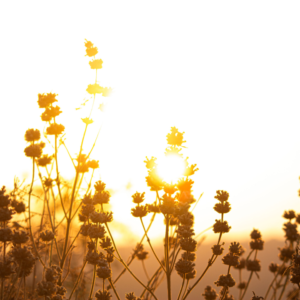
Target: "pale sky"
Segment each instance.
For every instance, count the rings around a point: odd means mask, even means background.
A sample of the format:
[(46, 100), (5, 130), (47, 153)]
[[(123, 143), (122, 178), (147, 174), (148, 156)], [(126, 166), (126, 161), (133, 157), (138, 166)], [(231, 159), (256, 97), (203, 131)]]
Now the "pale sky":
[[(84, 150), (88, 152), (101, 122), (103, 126), (98, 143), (92, 157), (100, 161), (100, 169), (96, 179), (102, 178), (109, 188), (117, 190), (112, 199), (115, 219), (135, 227), (137, 222), (130, 215), (131, 195), (138, 191), (150, 191), (145, 182), (146, 170), (143, 162), (146, 156), (161, 156), (166, 146), (166, 136), (172, 125), (185, 132), (186, 147), (184, 154), (200, 169), (194, 177), (195, 196), (205, 193), (196, 211), (196, 231), (200, 231), (212, 225), (219, 216), (212, 209), (216, 190), (223, 189), (229, 191), (232, 210), (226, 217), (234, 233), (248, 236), (253, 227), (260, 229), (265, 237), (282, 237), (283, 210), (293, 209), (300, 213), (298, 193), (300, 169), (300, 120), (299, 116), (300, 44), (299, 1), (81, 1), (1, 1), (0, 6), (0, 21), (2, 40), (0, 62), (1, 85), (0, 118), (2, 144), (0, 160), (0, 185), (12, 186), (14, 175), (22, 177), (31, 175), (31, 160), (24, 155), (24, 133), (29, 128), (44, 129), (40, 116), (42, 112), (37, 106), (37, 93), (57, 93), (63, 113), (57, 120), (66, 126), (66, 142), (73, 157), (77, 153), (84, 125), (79, 118), (86, 116), (85, 110), (74, 110), (89, 96), (86, 92), (87, 85), (94, 82), (94, 73), (90, 68), (85, 54), (84, 39), (91, 40), (98, 49), (104, 66), (98, 75), (99, 85), (112, 87), (115, 93), (105, 100), (108, 106), (104, 114), (96, 109), (92, 117), (96, 122), (91, 127)], [(61, 175), (71, 179), (70, 166), (65, 152), (62, 148), (59, 158), (62, 163)], [(155, 196), (148, 192), (150, 203)], [(132, 186), (130, 190), (125, 190), (129, 181)], [(103, 99), (98, 98), (97, 108)]]

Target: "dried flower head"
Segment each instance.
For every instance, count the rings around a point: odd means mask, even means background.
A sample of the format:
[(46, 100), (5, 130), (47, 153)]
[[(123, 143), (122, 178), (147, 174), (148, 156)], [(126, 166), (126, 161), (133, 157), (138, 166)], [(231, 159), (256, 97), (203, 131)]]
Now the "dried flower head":
[(57, 97), (57, 94), (51, 93), (47, 93), (46, 95), (44, 94), (38, 94), (38, 101), (37, 101), (40, 108), (44, 108), (48, 107), (55, 102), (57, 102), (56, 95)]
[(145, 199), (145, 192), (141, 193), (136, 192), (136, 193), (132, 195), (133, 201), (133, 203), (138, 204), (142, 203)]
[(221, 202), (223, 202), (228, 201), (229, 195), (230, 194), (226, 191), (222, 190), (217, 190), (216, 193), (217, 195), (213, 197), (216, 199), (220, 201)]
[(148, 158), (147, 156), (145, 161), (144, 161), (146, 165), (146, 168), (149, 170), (155, 169), (157, 165), (156, 162), (157, 158), (153, 157), (150, 158), (152, 159), (148, 159)]
[(7, 207), (0, 207), (0, 222), (4, 222), (9, 221), (12, 219), (12, 215), (16, 212), (11, 209)]
[(21, 230), (14, 230), (14, 232), (12, 236), (12, 242), (15, 244), (24, 244), (28, 241), (29, 237), (27, 233), (25, 231)]
[(107, 236), (105, 237), (101, 240), (100, 245), (103, 249), (110, 248), (112, 245), (111, 239)]
[(167, 136), (167, 141), (168, 145), (177, 146), (183, 146), (181, 145), (187, 141), (185, 141), (183, 140), (183, 136), (184, 132), (180, 133), (176, 127), (171, 127), (171, 133), (168, 133)]
[(110, 278), (111, 278), (112, 274), (111, 268), (108, 266), (99, 266), (97, 269), (97, 275), (98, 277), (103, 279)]
[(176, 231), (180, 237), (189, 238), (187, 237), (192, 237), (194, 234), (195, 236), (194, 229), (187, 225), (179, 225), (177, 230)]
[(225, 265), (234, 266), (234, 267), (238, 265), (239, 263), (239, 257), (238, 255), (231, 252), (229, 252), (229, 253), (225, 255), (222, 259), (222, 260)]
[(109, 203), (110, 199), (110, 193), (107, 191), (102, 191), (100, 192), (96, 192), (93, 198), (93, 203), (94, 205), (99, 204), (105, 204)]
[(10, 228), (4, 228), (0, 229), (0, 241), (3, 242), (7, 242), (12, 240), (12, 232)]
[(224, 248), (223, 249), (222, 245), (215, 245), (211, 248), (213, 253), (213, 254), (218, 256), (221, 255), (222, 255)]
[(269, 268), (270, 272), (275, 273), (278, 271), (279, 267), (279, 265), (273, 262), (269, 265)]
[(37, 160), (37, 164), (42, 167), (46, 167), (47, 165), (51, 164), (52, 158), (53, 160), (53, 156), (49, 156), (46, 154), (44, 155)]
[(7, 260), (5, 261), (0, 261), (0, 278), (4, 279), (8, 278), (14, 273), (15, 273), (14, 267), (12, 261)]
[(180, 245), (182, 250), (190, 252), (195, 252), (197, 249), (197, 241), (196, 241), (190, 237), (186, 238), (181, 238), (180, 241)]
[(260, 239), (257, 239), (250, 242), (250, 248), (253, 250), (263, 250), (264, 241)]
[(232, 242), (229, 247), (229, 251), (232, 253), (236, 254), (240, 256), (242, 251), (243, 251), (243, 247), (241, 246), (239, 242)]
[(227, 221), (223, 221), (223, 222), (220, 220), (215, 220), (216, 222), (213, 226), (213, 231), (216, 233), (225, 233), (229, 232), (229, 231), (231, 227), (232, 226), (229, 226)]
[(259, 272), (261, 269), (260, 261), (257, 259), (252, 260), (248, 259), (250, 260), (246, 261), (246, 267), (248, 271)]
[(97, 192), (101, 192), (105, 190), (106, 184), (103, 182), (99, 180), (100, 181), (97, 181), (94, 185), (94, 187)]
[(291, 258), (292, 260), (292, 257), (295, 251), (289, 247), (287, 246), (286, 246), (282, 248), (279, 248), (280, 253), (279, 254), (279, 259), (285, 262), (288, 262)]
[(284, 226), (283, 230), (285, 231), (285, 235), (286, 239), (292, 242), (297, 241), (299, 237), (299, 235), (297, 229), (297, 224), (293, 224), (290, 222), (288, 222), (284, 224)]
[(19, 201), (18, 201), (14, 199), (14, 200), (11, 201), (11, 205), (14, 209), (17, 214), (19, 214), (25, 212), (25, 204), (23, 202)]
[(126, 294), (125, 297), (126, 300), (136, 300), (137, 298), (134, 293), (135, 292), (133, 292)]
[(222, 214), (224, 214), (230, 212), (231, 208), (230, 203), (228, 202), (222, 202), (220, 203), (216, 203), (214, 207), (214, 210), (219, 213)]
[(296, 215), (294, 210), (288, 210), (290, 211), (285, 211), (283, 215), (283, 218), (288, 219), (291, 221), (293, 218), (296, 218)]
[(40, 131), (37, 129), (28, 129), (25, 134), (25, 140), (28, 142), (32, 142), (37, 141), (39, 140), (41, 135), (40, 136)]
[(59, 279), (62, 273), (62, 271), (60, 267), (56, 265), (52, 265), (51, 267), (47, 268), (46, 267), (45, 273), (45, 277), (46, 281), (56, 283)]
[(6, 188), (7, 187), (3, 186), (0, 191), (0, 207), (4, 207), (8, 206), (11, 202), (10, 196), (6, 194)]
[(247, 282), (245, 281), (243, 281), (239, 283), (237, 287), (237, 288), (242, 290), (246, 288), (247, 284)]
[(42, 241), (47, 243), (48, 242), (52, 241), (55, 237), (55, 235), (52, 231), (48, 230), (46, 230), (40, 233), (40, 237)]
[(97, 226), (98, 225), (91, 225), (88, 229), (88, 234), (90, 238), (97, 238), (102, 239), (104, 236), (106, 232), (105, 229), (105, 227), (101, 225)]
[(58, 135), (62, 134), (63, 130), (64, 132), (65, 127), (61, 124), (53, 123), (54, 124), (50, 124), (49, 127), (46, 128), (46, 131), (48, 135)]
[(186, 260), (182, 259), (179, 259), (175, 265), (175, 268), (178, 273), (186, 274), (192, 272), (194, 269), (195, 264), (190, 261)]
[(196, 254), (195, 252), (189, 253), (191, 252), (183, 252), (181, 255), (182, 259), (191, 261), (195, 261), (196, 259)]
[(27, 157), (38, 158), (42, 155), (42, 149), (40, 145), (38, 144), (32, 144), (30, 145), (24, 149), (25, 154)]
[(203, 294), (201, 295), (207, 300), (217, 300), (215, 299), (219, 296), (218, 295), (215, 289), (214, 290), (211, 286), (207, 286), (205, 289)]
[(90, 220), (94, 223), (98, 223), (102, 224), (110, 222), (113, 220), (112, 212), (97, 212), (95, 211), (89, 214), (89, 216)]
[(92, 70), (93, 69), (101, 69), (102, 67), (103, 62), (102, 59), (95, 59), (91, 61), (90, 60), (89, 64)]
[(140, 206), (136, 206), (136, 207), (131, 209), (131, 214), (135, 217), (141, 217), (139, 218), (145, 217), (148, 213), (147, 205), (142, 205)]
[(238, 265), (233, 268), (240, 270), (245, 268), (246, 266), (246, 260), (243, 258), (241, 258), (239, 262), (239, 265)]
[(258, 231), (260, 230), (254, 229), (253, 230), (250, 235), (251, 239), (256, 239), (254, 240), (258, 239), (262, 239), (260, 238), (262, 237), (260, 232)]
[(231, 274), (226, 274), (228, 275), (220, 275), (219, 279), (217, 279), (219, 280), (213, 283), (217, 285), (217, 286), (232, 287), (235, 285), (235, 281), (232, 276)]
[(50, 297), (55, 295), (57, 290), (57, 287), (55, 283), (46, 281), (42, 281), (37, 284), (37, 289), (36, 289), (38, 296), (43, 296), (48, 297), (46, 296)]

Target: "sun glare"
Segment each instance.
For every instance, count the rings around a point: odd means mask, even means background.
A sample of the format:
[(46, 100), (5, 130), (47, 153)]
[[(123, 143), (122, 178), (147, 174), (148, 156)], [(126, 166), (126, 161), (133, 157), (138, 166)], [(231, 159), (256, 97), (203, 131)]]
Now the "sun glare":
[(178, 155), (171, 154), (166, 156), (158, 162), (158, 173), (161, 178), (168, 183), (173, 183), (177, 182), (178, 179), (183, 176), (185, 169), (186, 164), (184, 159)]

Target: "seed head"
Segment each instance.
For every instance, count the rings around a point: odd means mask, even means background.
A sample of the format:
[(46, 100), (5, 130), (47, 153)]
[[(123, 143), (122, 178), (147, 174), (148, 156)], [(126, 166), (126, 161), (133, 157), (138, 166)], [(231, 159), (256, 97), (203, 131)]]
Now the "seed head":
[(285, 235), (286, 239), (292, 242), (297, 241), (299, 237), (299, 235), (297, 229), (297, 224), (293, 224), (290, 222), (288, 222), (284, 224), (284, 226), (283, 230), (285, 231)]
[(52, 107), (47, 107), (43, 113), (42, 113), (41, 117), (42, 121), (49, 122), (54, 118), (58, 116), (58, 115), (62, 113), (62, 111), (60, 111), (60, 107), (58, 106), (50, 106)]
[(12, 232), (10, 228), (4, 228), (0, 229), (0, 241), (3, 242), (8, 242), (12, 240)]
[(246, 266), (246, 261), (243, 257), (242, 259), (240, 259), (239, 263), (240, 264), (234, 267), (235, 269), (239, 269), (240, 270), (245, 268)]
[(279, 267), (279, 265), (273, 262), (269, 265), (269, 268), (270, 272), (275, 273), (278, 271)]
[(15, 273), (12, 261), (5, 260), (7, 261), (0, 261), (0, 278), (4, 279), (8, 278), (14, 273)]
[(87, 162), (88, 168), (95, 169), (99, 168), (99, 161), (93, 160), (91, 160)]
[(247, 282), (245, 281), (243, 281), (239, 283), (237, 287), (237, 288), (242, 290), (246, 288), (247, 284)]
[(164, 188), (163, 188), (165, 193), (168, 194), (172, 195), (173, 194), (177, 191), (176, 185), (165, 183), (164, 184)]
[(99, 180), (100, 181), (97, 181), (94, 185), (94, 187), (97, 192), (101, 192), (105, 190), (105, 188), (106, 184), (103, 182)]
[(255, 260), (248, 260), (246, 263), (246, 267), (248, 271), (259, 272), (261, 269), (260, 261), (257, 259), (253, 259)]
[(99, 263), (100, 257), (100, 256), (97, 250), (89, 250), (86, 256), (86, 262), (87, 260), (88, 264), (97, 265)]
[(15, 212), (11, 209), (7, 207), (0, 207), (0, 222), (4, 222), (8, 221), (12, 219), (12, 216)]
[(100, 225), (99, 226), (95, 225), (91, 225), (88, 229), (88, 234), (90, 238), (98, 238), (102, 239), (104, 236), (106, 232), (104, 226)]
[(42, 149), (40, 145), (38, 144), (32, 144), (30, 145), (24, 149), (25, 154), (27, 157), (38, 158), (42, 155)]
[(54, 124), (50, 124), (50, 126), (46, 128), (46, 131), (48, 135), (58, 135), (62, 134), (63, 130), (64, 132), (65, 127), (61, 124), (52, 123)]
[(56, 291), (57, 291), (57, 287), (55, 283), (48, 281), (42, 281), (37, 284), (37, 289), (36, 289), (38, 296), (46, 296), (50, 297), (54, 295), (55, 295)]
[(94, 205), (99, 204), (105, 204), (109, 203), (110, 197), (110, 193), (107, 191), (103, 191), (99, 192), (95, 193), (95, 194), (93, 198), (93, 203)]
[(135, 217), (141, 217), (141, 218), (146, 216), (148, 214), (147, 205), (142, 205), (140, 206), (136, 206), (136, 207), (131, 209), (131, 214)]
[(48, 230), (43, 231), (45, 232), (41, 232), (40, 237), (42, 241), (47, 243), (48, 242), (52, 241), (55, 237), (55, 235), (52, 231)]
[(288, 210), (290, 211), (285, 211), (283, 215), (283, 218), (288, 219), (291, 221), (293, 218), (296, 218), (296, 215), (294, 210)]
[(50, 282), (57, 283), (58, 280), (62, 273), (62, 271), (60, 267), (56, 265), (52, 265), (51, 267), (47, 268), (46, 267), (45, 276), (46, 281)]
[(195, 236), (194, 229), (187, 225), (179, 225), (177, 230), (176, 231), (180, 237), (189, 238), (187, 237), (192, 237), (194, 234)]
[(230, 194), (226, 191), (222, 190), (217, 190), (216, 193), (218, 195), (214, 196), (214, 198), (219, 200), (220, 202), (224, 202), (228, 201), (229, 195)]
[(222, 255), (224, 248), (223, 249), (222, 245), (215, 245), (211, 248), (213, 253), (213, 254), (218, 256), (221, 255)]
[(251, 239), (261, 239), (261, 237), (262, 237), (260, 232), (258, 231), (260, 230), (254, 229), (253, 230), (250, 235)]
[(11, 201), (10, 197), (8, 197), (10, 196), (5, 194), (6, 192), (6, 188), (4, 185), (0, 191), (0, 207), (6, 207), (10, 205)]
[(239, 242), (232, 242), (229, 247), (229, 251), (232, 253), (237, 254), (239, 257), (243, 252), (244, 254), (243, 248), (240, 244)]
[(225, 255), (222, 259), (222, 260), (225, 265), (234, 266), (234, 267), (238, 265), (239, 263), (239, 257), (238, 255), (231, 252), (229, 252), (229, 253)]
[(217, 300), (215, 299), (219, 296), (216, 291), (216, 290), (211, 287), (212, 286), (207, 286), (205, 289), (203, 294), (201, 295), (207, 300)]
[(132, 195), (133, 201), (133, 203), (138, 204), (142, 203), (145, 199), (144, 196), (145, 198), (145, 192), (141, 193), (136, 192), (136, 193)]
[(103, 249), (105, 249), (111, 247), (112, 245), (111, 239), (107, 236), (101, 240), (100, 245)]
[(44, 108), (48, 107), (55, 102), (57, 102), (57, 99), (55, 99), (57, 95), (58, 94), (50, 93), (45, 94), (47, 95), (43, 94), (38, 94), (38, 101), (37, 101), (40, 108)]
[(135, 292), (133, 292), (126, 294), (125, 297), (126, 300), (136, 300), (137, 298), (134, 293)]
[(27, 142), (31, 142), (38, 141), (40, 138), (40, 131), (37, 129), (28, 129), (25, 134), (25, 139)]
[(175, 265), (175, 268), (178, 273), (186, 274), (192, 272), (194, 269), (195, 264), (190, 261), (186, 260), (182, 259), (179, 259)]
[(156, 158), (155, 157), (151, 157), (150, 161), (147, 156), (145, 161), (144, 161), (146, 165), (146, 167), (148, 170), (152, 170), (153, 169), (157, 166), (156, 162)]
[(250, 242), (250, 248), (254, 250), (263, 250), (264, 241), (261, 240), (261, 239), (257, 239)]
[(182, 225), (189, 226), (189, 227), (193, 226), (194, 222), (194, 216), (191, 212), (187, 212), (183, 214), (178, 217), (181, 224)]
[(90, 212), (89, 217), (93, 223), (98, 223), (102, 224), (110, 222), (113, 220), (112, 212), (97, 212), (95, 211), (91, 213)]
[(192, 270), (194, 271), (184, 274), (179, 272), (178, 273), (178, 274), (182, 279), (184, 276), (185, 275), (185, 279), (188, 280), (194, 279), (196, 276), (197, 272), (196, 270)]
[(228, 275), (220, 275), (219, 279), (217, 279), (219, 280), (213, 283), (217, 285), (217, 286), (232, 287), (235, 285), (235, 281), (232, 276), (231, 274), (226, 274)]
[(27, 242), (29, 238), (27, 233), (26, 232), (22, 230), (19, 230), (15, 231), (14, 229), (14, 232), (12, 236), (12, 242), (15, 244), (22, 244)]
[(216, 220), (216, 222), (213, 226), (213, 231), (216, 233), (225, 233), (229, 232), (229, 231), (231, 227), (232, 226), (229, 226), (227, 221)]
[(175, 146), (183, 146), (181, 145), (187, 141), (185, 141), (183, 140), (183, 136), (184, 132), (180, 133), (176, 127), (171, 127), (171, 133), (168, 133), (167, 136), (167, 141), (168, 145)]
[(110, 268), (107, 266), (99, 266), (97, 269), (97, 275), (98, 277), (103, 279), (110, 278), (111, 278), (112, 274), (111, 268)]
[(90, 60), (89, 64), (92, 70), (93, 69), (101, 69), (102, 67), (103, 62), (102, 59), (95, 59), (91, 61)]
[(216, 203), (214, 207), (214, 210), (219, 213), (222, 214), (224, 214), (230, 212), (231, 208), (230, 203), (228, 202), (222, 202), (220, 203)]
[(192, 262), (196, 260), (196, 253), (192, 252), (192, 253), (187, 252), (183, 252), (181, 255), (182, 259), (192, 261)]
[(293, 253), (294, 255), (294, 250), (289, 248), (290, 247), (286, 246), (282, 248), (278, 248), (280, 252), (279, 255), (279, 259), (285, 262), (288, 262), (291, 258), (292, 260)]
[(138, 259), (139, 260), (144, 260), (148, 258), (149, 256), (148, 254), (150, 253), (146, 251), (139, 251), (136, 255), (136, 256)]
[(84, 224), (81, 226), (81, 230), (80, 232), (83, 236), (87, 236), (89, 235), (88, 231), (92, 225), (90, 224)]
[(13, 207), (17, 214), (19, 214), (23, 212), (25, 212), (25, 204), (23, 202), (19, 201), (18, 201), (14, 199), (13, 201), (12, 199), (11, 206)]
[(155, 202), (154, 204), (152, 204), (148, 205), (148, 211), (154, 213), (160, 213), (160, 209), (158, 205), (157, 206)]
[(262, 297), (256, 296), (254, 292), (253, 293), (254, 295), (251, 300), (256, 300), (265, 299)]
[(180, 192), (187, 192), (191, 193), (192, 191), (192, 187), (194, 183), (194, 181), (188, 178), (183, 178), (179, 179), (177, 183), (177, 187)]
[(180, 245), (182, 250), (190, 252), (195, 252), (197, 249), (197, 242), (193, 239), (189, 237), (187, 238), (181, 238), (180, 241)]

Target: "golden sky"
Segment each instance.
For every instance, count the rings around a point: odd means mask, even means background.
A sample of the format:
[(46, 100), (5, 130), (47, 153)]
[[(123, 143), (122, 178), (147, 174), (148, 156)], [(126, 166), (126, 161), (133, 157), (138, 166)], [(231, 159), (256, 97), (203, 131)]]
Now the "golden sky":
[[(298, 196), (300, 168), (299, 110), (300, 50), (299, 29), (300, 31), (299, 1), (87, 1), (83, 2), (75, 1), (2, 1), (0, 5), (0, 20), (2, 41), (0, 61), (1, 83), (1, 128), (0, 185), (12, 186), (14, 176), (22, 177), (31, 175), (31, 160), (24, 155), (24, 133), (29, 128), (43, 129), (37, 102), (37, 93), (56, 93), (63, 112), (58, 119), (66, 128), (66, 142), (73, 156), (77, 155), (84, 126), (80, 119), (87, 115), (85, 110), (74, 110), (90, 96), (86, 92), (87, 85), (94, 82), (95, 74), (89, 67), (83, 40), (91, 40), (98, 49), (103, 66), (98, 75), (99, 85), (112, 87), (114, 91), (111, 97), (106, 99), (107, 105), (104, 114), (96, 109), (92, 116), (95, 122), (91, 127), (84, 150), (88, 152), (99, 127), (103, 123), (99, 140), (92, 157), (100, 161), (100, 170), (96, 175), (105, 181), (108, 188), (116, 190), (112, 199), (114, 218), (135, 228), (137, 222), (129, 214), (132, 194), (149, 190), (145, 183), (146, 170), (143, 162), (146, 156), (161, 156), (166, 146), (166, 136), (172, 125), (185, 132), (186, 147), (184, 154), (189, 157), (189, 162), (198, 164), (199, 170), (194, 177), (195, 196), (205, 193), (195, 211), (197, 232), (211, 226), (219, 216), (213, 210), (215, 190), (223, 189), (229, 191), (232, 210), (226, 217), (232, 228), (231, 233), (248, 235), (254, 227), (260, 229), (265, 237), (282, 237), (283, 210), (293, 209), (300, 213)], [(61, 148), (62, 175), (71, 179), (70, 166), (65, 151)], [(149, 203), (156, 197), (148, 192)], [(98, 98), (97, 108), (103, 99)], [(151, 234), (155, 236), (155, 226)]]

